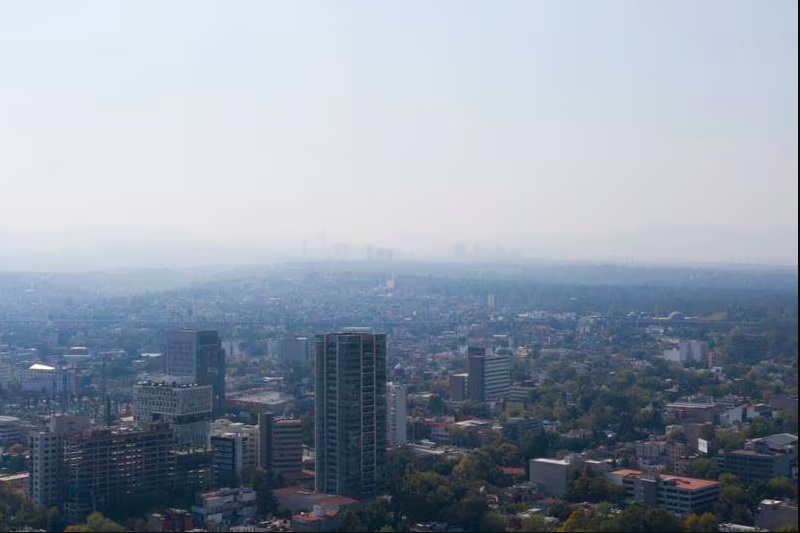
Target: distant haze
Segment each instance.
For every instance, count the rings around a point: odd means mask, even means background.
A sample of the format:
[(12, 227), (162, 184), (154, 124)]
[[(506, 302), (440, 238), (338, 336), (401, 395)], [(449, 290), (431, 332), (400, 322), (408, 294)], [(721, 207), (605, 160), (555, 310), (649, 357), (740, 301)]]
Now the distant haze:
[(258, 262), (275, 256), (328, 255), (342, 242), (363, 256), (368, 245), (391, 248), (408, 257), (451, 257), (457, 251), (494, 250), (499, 255), (557, 259), (797, 264), (798, 253), (798, 6), (793, 0), (607, 0), (587, 2), (553, 0), (251, 1), (30, 1), (0, 3), (0, 269), (80, 269)]

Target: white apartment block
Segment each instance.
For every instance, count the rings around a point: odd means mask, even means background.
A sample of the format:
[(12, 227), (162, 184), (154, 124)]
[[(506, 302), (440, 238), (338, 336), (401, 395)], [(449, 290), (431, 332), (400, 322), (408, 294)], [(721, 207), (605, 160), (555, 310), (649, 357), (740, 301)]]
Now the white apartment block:
[(169, 423), (172, 427), (178, 448), (187, 448), (206, 447), (209, 437), (213, 406), (213, 393), (211, 385), (143, 382), (134, 385), (134, 421), (139, 422), (161, 421)]

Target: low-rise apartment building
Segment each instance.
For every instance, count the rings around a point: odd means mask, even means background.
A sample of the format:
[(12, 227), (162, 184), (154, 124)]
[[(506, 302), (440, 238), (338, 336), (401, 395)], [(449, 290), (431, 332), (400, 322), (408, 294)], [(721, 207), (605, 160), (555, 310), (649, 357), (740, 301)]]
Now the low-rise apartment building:
[(712, 508), (719, 498), (720, 490), (720, 484), (715, 481), (668, 475), (653, 475), (637, 470), (624, 469), (606, 473), (607, 480), (612, 483), (623, 487), (629, 495), (636, 501), (647, 505), (661, 507), (684, 517), (692, 513), (701, 513)]

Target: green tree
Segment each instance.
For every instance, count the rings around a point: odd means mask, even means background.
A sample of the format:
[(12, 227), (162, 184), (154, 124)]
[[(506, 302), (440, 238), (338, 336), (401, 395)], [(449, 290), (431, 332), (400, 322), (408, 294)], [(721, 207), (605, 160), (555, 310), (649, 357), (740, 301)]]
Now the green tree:
[(146, 533), (150, 531), (149, 525), (144, 519), (140, 518), (132, 518), (125, 521), (125, 530), (136, 533)]
[(481, 402), (477, 402), (469, 400), (462, 403), (459, 407), (460, 414), (466, 416), (472, 416), (480, 418), (488, 418), (490, 415), (489, 407), (485, 404)]
[(562, 501), (558, 501), (550, 506), (549, 511), (550, 516), (557, 518), (562, 522), (566, 521), (570, 516), (572, 511), (569, 505)]
[(432, 394), (429, 399), (427, 405), (427, 410), (429, 414), (437, 416), (443, 415), (447, 412), (447, 408), (445, 403), (443, 399), (437, 394)]
[(683, 522), (683, 530), (690, 532), (708, 532), (719, 531), (717, 525), (719, 521), (714, 513), (706, 512), (702, 514), (702, 516), (695, 513), (690, 514)]
[(784, 477), (778, 477), (770, 480), (767, 484), (767, 489), (770, 497), (779, 499), (784, 498), (794, 498), (795, 494), (795, 490), (790, 480)]
[(714, 532), (718, 531), (718, 526), (717, 528), (718, 521), (715, 515), (709, 512), (705, 512), (702, 516), (692, 513), (684, 520), (684, 531), (689, 532)]
[(83, 532), (101, 532), (120, 533), (125, 531), (125, 528), (119, 524), (107, 518), (99, 512), (96, 512), (89, 515), (86, 523), (73, 525), (66, 528), (64, 533)]
[(383, 528), (388, 527), (393, 530), (387, 523), (389, 518), (389, 508), (385, 502), (378, 502), (366, 506), (362, 508), (344, 513), (340, 522), (340, 531), (373, 532), (383, 530)]
[(496, 486), (508, 486), (508, 480), (492, 459), (491, 455), (487, 451), (482, 449), (470, 453), (463, 457), (453, 470), (453, 476), (457, 481), (469, 483), (484, 484), (488, 484)]
[(359, 515), (352, 511), (345, 511), (340, 518), (340, 527), (339, 531), (344, 532), (351, 532), (355, 533), (368, 532), (370, 531), (364, 524)]
[[(645, 506), (637, 503), (629, 506), (622, 510), (615, 520), (618, 532), (634, 532), (647, 531), (646, 526), (646, 512), (647, 510)], [(680, 531), (680, 528), (675, 530), (676, 531)]]
[(446, 477), (430, 471), (411, 473), (397, 489), (394, 498), (399, 514), (409, 516), (412, 520), (423, 521), (437, 520), (441, 510), (454, 501), (454, 494), (452, 485)]
[(14, 474), (24, 472), (26, 467), (25, 462), (25, 458), (20, 454), (16, 455), (12, 455), (8, 462), (7, 468), (10, 473)]
[[(788, 433), (797, 434), (798, 430), (798, 410), (784, 410), (781, 414), (778, 420), (781, 426), (781, 431)], [(797, 371), (795, 369), (795, 380), (797, 376)]]
[(643, 531), (663, 533), (667, 533), (681, 531), (682, 524), (679, 518), (673, 513), (661, 508), (650, 508), (645, 514), (645, 528)]
[(278, 501), (274, 494), (274, 489), (279, 487), (282, 479), (279, 474), (259, 468), (253, 473), (251, 483), (247, 484), (256, 491), (257, 512), (262, 516), (274, 514), (278, 508)]
[(479, 531), (484, 532), (502, 532), (506, 531), (506, 521), (502, 514), (494, 511), (490, 511), (483, 516), (480, 520)]
[(719, 521), (714, 513), (708, 511), (703, 513), (700, 517), (699, 524), (701, 531), (706, 532), (714, 532), (718, 531), (718, 527)]
[(597, 522), (589, 511), (579, 509), (572, 512), (567, 519), (557, 531), (562, 532), (571, 533), (576, 532), (584, 532), (597, 531), (600, 529)]
[(480, 521), (489, 510), (485, 497), (474, 491), (443, 509), (439, 516), (440, 520), (457, 526), (461, 526), (468, 530), (474, 530), (480, 526)]
[(720, 429), (716, 433), (716, 441), (719, 449), (728, 451), (740, 449), (742, 448), (746, 439), (745, 435), (740, 432)]
[(722, 521), (748, 524), (752, 524), (752, 512), (753, 502), (751, 496), (741, 483), (737, 477), (729, 474), (720, 474), (720, 480), (721, 488), (719, 500), (716, 507), (716, 514)]
[(51, 507), (45, 512), (46, 522), (46, 531), (55, 531), (61, 529), (61, 516), (59, 511), (57, 507)]
[(564, 500), (571, 503), (588, 502), (595, 503), (606, 502), (613, 502), (617, 503), (625, 500), (626, 496), (625, 490), (621, 487), (607, 482), (603, 477), (590, 472), (584, 472), (570, 483), (564, 496)]
[(519, 448), (515, 445), (507, 441), (499, 440), (491, 444), (485, 448), (493, 460), (496, 465), (503, 466), (515, 466), (520, 464), (520, 459)]
[(552, 528), (547, 524), (542, 516), (537, 514), (523, 519), (519, 531), (522, 533), (536, 533), (552, 531)]
[(713, 459), (704, 457), (700, 457), (691, 461), (691, 471), (693, 476), (703, 479), (707, 479), (711, 480), (719, 478), (720, 471), (717, 462)]
[(406, 477), (412, 473), (418, 471), (417, 465), (417, 461), (411, 452), (404, 448), (390, 450), (387, 455), (386, 468), (386, 485), (389, 492), (394, 492), (396, 488), (400, 486)]

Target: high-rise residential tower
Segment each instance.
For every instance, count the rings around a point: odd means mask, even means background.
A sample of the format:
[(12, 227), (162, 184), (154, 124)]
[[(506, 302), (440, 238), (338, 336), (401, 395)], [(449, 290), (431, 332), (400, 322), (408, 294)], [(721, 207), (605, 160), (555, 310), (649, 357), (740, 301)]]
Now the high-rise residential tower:
[(367, 328), (351, 328), (339, 333), (316, 335), (314, 345), (315, 360), (316, 492), (349, 496), (375, 496), (382, 490), (386, 457), (387, 437), (386, 359), (387, 355), (386, 335), (374, 333)]
[(213, 417), (220, 417), (224, 411), (225, 393), (225, 354), (219, 333), (215, 331), (202, 331), (186, 329), (168, 332), (165, 357), (165, 371), (167, 379), (178, 378), (202, 385), (211, 385), (213, 397)]

